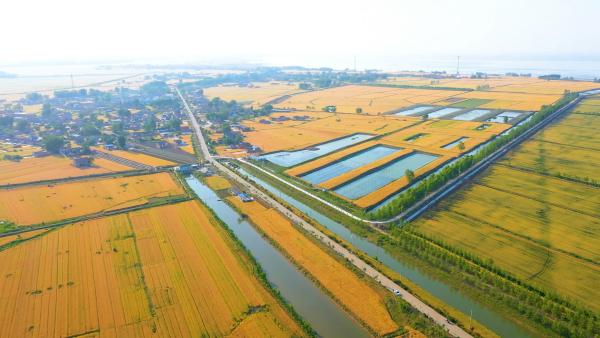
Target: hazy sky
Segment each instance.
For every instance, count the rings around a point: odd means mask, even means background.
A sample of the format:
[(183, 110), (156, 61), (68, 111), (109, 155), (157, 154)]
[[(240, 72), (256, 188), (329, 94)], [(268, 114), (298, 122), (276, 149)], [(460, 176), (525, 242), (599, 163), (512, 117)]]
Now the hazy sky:
[(375, 60), (420, 56), (442, 58), (456, 55), (502, 57), (527, 56), (591, 57), (600, 55), (600, 27), (597, 23), (600, 4), (599, 0), (499, 0), (495, 1), (475, 0), (388, 0), (341, 1), (317, 0), (292, 1), (228, 0), (201, 1), (163, 0), (159, 1), (105, 0), (39, 0), (4, 0), (2, 6), (0, 64), (20, 62), (40, 62), (62, 60), (168, 60), (174, 62), (242, 61), (286, 64), (352, 66), (353, 55), (371, 66), (378, 66)]

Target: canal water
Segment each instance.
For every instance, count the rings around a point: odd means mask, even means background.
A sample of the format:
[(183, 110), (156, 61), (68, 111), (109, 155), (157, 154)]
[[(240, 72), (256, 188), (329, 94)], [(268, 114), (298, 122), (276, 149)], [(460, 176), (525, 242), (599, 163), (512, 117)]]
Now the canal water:
[(371, 256), (376, 258), (385, 265), (398, 273), (439, 299), (467, 315), (471, 313), (473, 318), (500, 336), (505, 337), (529, 337), (530, 335), (510, 321), (504, 318), (500, 314), (495, 312), (438, 280), (430, 277), (419, 270), (398, 260), (387, 253), (384, 249), (353, 233), (341, 224), (331, 219), (289, 196), (266, 182), (256, 177), (240, 167), (238, 171), (305, 214), (330, 230), (360, 250)]
[(363, 327), (343, 310), (329, 297), (290, 262), (251, 226), (248, 222), (244, 221), (238, 212), (219, 198), (214, 192), (194, 177), (189, 177), (185, 180), (191, 188), (205, 204), (209, 206), (228, 227), (250, 252), (265, 272), (269, 281), (307, 322), (323, 337), (368, 337), (372, 336)]

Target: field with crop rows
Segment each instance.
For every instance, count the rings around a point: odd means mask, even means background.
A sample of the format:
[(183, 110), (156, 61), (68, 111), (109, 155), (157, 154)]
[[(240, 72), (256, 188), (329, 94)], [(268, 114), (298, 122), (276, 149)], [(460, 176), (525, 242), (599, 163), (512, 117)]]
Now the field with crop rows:
[(206, 177), (204, 181), (211, 189), (216, 190), (220, 190), (227, 189), (231, 188), (231, 185), (228, 180), (220, 176), (208, 176), (210, 177)]
[(518, 92), (483, 91), (473, 91), (458, 95), (456, 97), (467, 99), (475, 99), (490, 100), (490, 101), (479, 106), (476, 108), (521, 110), (534, 111), (541, 110), (542, 106), (552, 104), (561, 98), (562, 94), (534, 94)]
[(298, 94), (288, 98), (274, 105), (274, 107), (286, 109), (291, 108), (299, 110), (318, 111), (327, 106), (332, 105), (336, 106), (338, 112), (351, 113), (355, 113), (357, 108), (361, 108), (363, 113), (371, 115), (378, 115), (416, 104), (430, 104), (461, 94), (461, 91), (432, 90), (424, 89), (411, 89), (369, 86), (350, 85)]
[(132, 168), (110, 161), (99, 158), (95, 158), (92, 168), (78, 168), (72, 165), (72, 160), (65, 157), (49, 156), (41, 158), (25, 158), (18, 162), (6, 161), (0, 161), (0, 185), (33, 182), (37, 181), (75, 177), (133, 170)]
[(182, 195), (184, 191), (168, 172), (148, 175), (97, 179), (37, 186), (28, 186), (12, 189), (0, 189), (0, 219), (10, 221), (18, 225), (28, 225), (51, 222), (94, 213), (144, 204), (154, 198)]
[(107, 152), (108, 154), (126, 159), (139, 163), (145, 164), (153, 167), (168, 166), (175, 165), (176, 163), (156, 157), (141, 153), (137, 152), (130, 151), (124, 150), (119, 150), (105, 151), (101, 149), (96, 150)]
[(286, 337), (303, 334), (298, 326), (257, 279), (244, 253), (232, 242), (206, 209), (197, 202), (193, 201), (73, 224), (0, 252), (0, 274), (0, 298), (2, 302), (0, 309), (0, 337), (71, 337), (87, 335), (105, 337), (138, 337), (171, 336), (175, 337), (222, 336), (263, 336)]
[(265, 152), (270, 152), (280, 150), (296, 150), (354, 133), (385, 134), (415, 124), (420, 120), (414, 117), (372, 116), (344, 114), (317, 113), (315, 117), (312, 112), (304, 114), (314, 119), (300, 123), (294, 120), (293, 124), (284, 122), (280, 125), (268, 125), (264, 128), (257, 128), (257, 123), (243, 123), (255, 129), (249, 132), (244, 132), (245, 140), (259, 147)]
[(3, 160), (5, 155), (14, 156), (18, 155), (24, 157), (31, 156), (33, 152), (39, 151), (41, 148), (36, 146), (24, 145), (15, 145), (13, 144), (0, 142), (0, 160)]
[(423, 77), (394, 77), (381, 81), (382, 84), (391, 84), (415, 86), (443, 87), (477, 89), (485, 86), (489, 86), (489, 90), (494, 91), (527, 93), (534, 94), (551, 94), (562, 95), (565, 90), (576, 91), (583, 91), (598, 88), (600, 87), (598, 83), (582, 81), (550, 80), (545, 80), (529, 77), (491, 77), (478, 79), (474, 78), (444, 79), (435, 79)]
[(293, 83), (273, 82), (255, 82), (248, 85), (249, 86), (229, 85), (223, 85), (204, 89), (204, 94), (207, 98), (212, 99), (217, 97), (223, 100), (228, 101), (234, 100), (242, 103), (256, 107), (262, 106), (266, 103), (282, 96), (297, 93), (303, 91), (298, 88), (298, 84)]
[(398, 326), (392, 319), (387, 310), (381, 290), (377, 290), (366, 281), (360, 278), (346, 266), (332, 257), (298, 230), (283, 216), (273, 209), (269, 209), (256, 202), (244, 202), (232, 195), (228, 200), (249, 217), (252, 222), (284, 251), (295, 262), (312, 276), (340, 302), (347, 309), (376, 332), (381, 335), (397, 330)]
[(456, 196), (441, 203), (438, 208), (413, 223), (413, 227), (418, 231), (489, 260), (501, 268), (528, 282), (561, 295), (596, 311), (600, 311), (600, 306), (596, 300), (600, 297), (597, 281), (600, 277), (600, 188), (597, 183), (600, 178), (597, 168), (600, 163), (600, 147), (595, 146), (600, 139), (596, 131), (600, 126), (600, 116), (583, 115), (576, 110), (558, 123), (548, 128), (515, 150)]

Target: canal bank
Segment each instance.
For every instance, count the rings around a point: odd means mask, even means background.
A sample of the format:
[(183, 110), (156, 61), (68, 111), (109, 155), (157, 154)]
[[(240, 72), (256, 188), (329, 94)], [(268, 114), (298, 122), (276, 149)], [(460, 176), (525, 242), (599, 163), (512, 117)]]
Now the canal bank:
[(194, 177), (190, 177), (185, 180), (199, 198), (214, 211), (219, 218), (225, 223), (238, 239), (250, 252), (265, 272), (269, 281), (294, 308), (313, 328), (321, 337), (368, 337), (372, 335), (340, 307), (290, 262), (264, 238), (235, 210), (221, 199), (210, 189)]
[(239, 172), (285, 202), (294, 207), (347, 242), (368, 255), (375, 258), (384, 265), (407, 279), (443, 302), (462, 312), (467, 319), (472, 313), (472, 318), (500, 336), (507, 337), (527, 337), (531, 335), (516, 325), (501, 314), (480, 303), (476, 300), (462, 293), (439, 280), (429, 276), (415, 267), (392, 256), (387, 251), (373, 243), (355, 234), (343, 225), (335, 221), (305, 204), (297, 200), (268, 183), (245, 170), (240, 167)]

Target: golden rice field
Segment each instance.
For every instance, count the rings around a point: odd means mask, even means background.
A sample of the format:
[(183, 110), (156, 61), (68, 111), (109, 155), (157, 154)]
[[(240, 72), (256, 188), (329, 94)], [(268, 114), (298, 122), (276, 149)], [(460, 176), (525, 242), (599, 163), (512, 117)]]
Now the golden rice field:
[(355, 113), (357, 108), (361, 108), (364, 114), (374, 115), (378, 115), (416, 104), (431, 104), (452, 97), (457, 96), (463, 92), (457, 91), (418, 89), (411, 89), (369, 86), (349, 85), (347, 86), (338, 87), (294, 95), (274, 105), (276, 108), (290, 108), (299, 110), (318, 111), (326, 106), (335, 105), (338, 112), (351, 113)]
[(231, 185), (229, 181), (223, 177), (219, 176), (209, 176), (204, 179), (204, 181), (211, 189), (216, 190), (220, 190), (227, 189), (231, 188)]
[(179, 137), (187, 144), (184, 146), (180, 146), (180, 149), (190, 154), (195, 155), (195, 151), (193, 145), (192, 139), (192, 135), (190, 134), (188, 135), (183, 135)]
[(435, 79), (423, 77), (393, 77), (380, 82), (384, 84), (390, 84), (416, 86), (442, 87), (459, 88), (477, 89), (483, 86), (489, 86), (489, 90), (493, 91), (526, 93), (535, 94), (553, 94), (562, 95), (565, 90), (576, 91), (584, 91), (600, 87), (598, 83), (582, 81), (552, 80), (544, 80), (536, 78), (526, 77), (510, 77), (503, 76), (499, 77), (490, 77), (481, 79), (463, 78), (453, 79), (449, 78), (445, 79)]
[(532, 140), (524, 144), (508, 158), (503, 161), (503, 163), (521, 168), (538, 171), (552, 175), (561, 175), (573, 178), (600, 180), (600, 173), (597, 169), (600, 164), (600, 135), (596, 132), (600, 125), (600, 116), (587, 115), (574, 113), (566, 117), (561, 122), (546, 129)]
[(494, 264), (520, 278), (540, 287), (555, 292), (599, 311), (600, 307), (596, 301), (600, 295), (600, 291), (596, 286), (600, 273), (598, 265), (600, 254), (600, 241), (598, 236), (592, 236), (600, 231), (598, 189), (553, 178), (496, 166), (486, 176), (451, 199), (445, 201), (435, 210), (412, 224), (420, 232), (477, 255), (484, 259), (491, 259)]
[(485, 103), (477, 107), (479, 108), (498, 109), (523, 110), (530, 111), (538, 111), (545, 105), (551, 105), (562, 97), (562, 94), (535, 94), (516, 92), (484, 91), (472, 91), (455, 96), (466, 99), (478, 99), (491, 100), (491, 102)]
[(105, 151), (101, 149), (97, 149), (95, 150), (107, 152), (111, 155), (119, 157), (139, 163), (155, 167), (176, 165), (176, 163), (156, 157), (141, 153), (137, 152), (123, 150), (119, 150)]
[[(492, 261), (501, 268), (532, 284), (559, 294), (596, 311), (600, 311), (600, 306), (596, 300), (600, 295), (597, 283), (600, 276), (600, 188), (585, 182), (589, 179), (600, 180), (597, 168), (600, 164), (600, 147), (596, 146), (600, 138), (595, 131), (600, 121), (600, 116), (572, 113), (519, 147), (455, 197), (446, 200), (435, 210), (413, 223), (416, 230)], [(565, 175), (569, 180), (561, 179)]]
[(29, 231), (21, 234), (2, 237), (0, 237), (0, 247), (11, 243), (20, 240), (25, 240), (45, 233), (49, 231), (49, 229), (38, 229), (40, 230)]
[(26, 145), (16, 145), (8, 143), (0, 142), (0, 160), (3, 160), (5, 155), (9, 155), (13, 156), (18, 155), (22, 157), (32, 156), (34, 152), (41, 150), (41, 148), (36, 146)]
[(247, 86), (231, 85), (223, 85), (204, 89), (204, 94), (208, 99), (217, 98), (227, 101), (236, 100), (236, 101), (257, 107), (265, 104), (282, 96), (298, 93), (303, 91), (298, 88), (298, 83), (276, 82), (254, 82)]
[[(122, 337), (140, 337), (171, 336), (176, 337), (223, 336), (264, 336), (279, 337), (300, 336), (304, 333), (257, 279), (244, 252), (236, 246), (207, 210), (196, 201), (186, 202), (73, 224), (0, 252), (0, 274), (0, 298), (2, 302), (0, 309), (0, 337), (73, 337), (77, 336)], [(259, 309), (251, 314), (249, 309)]]
[(249, 132), (244, 132), (245, 140), (250, 143), (261, 148), (265, 152), (270, 152), (280, 150), (296, 150), (358, 132), (381, 135), (387, 133), (410, 126), (420, 121), (419, 119), (414, 117), (372, 116), (349, 114), (334, 114), (320, 113), (319, 117), (307, 122), (301, 124), (289, 126), (284, 125), (274, 128), (257, 129)]
[(377, 290), (366, 281), (358, 276), (342, 263), (331, 256), (297, 229), (283, 216), (273, 209), (268, 209), (256, 201), (244, 203), (234, 195), (227, 199), (250, 218), (252, 222), (284, 251), (287, 255), (321, 284), (326, 289), (332, 294), (334, 298), (353, 314), (378, 334), (383, 335), (397, 330), (398, 326), (392, 319), (387, 310), (382, 293)]
[(117, 172), (132, 170), (134, 169), (114, 162), (99, 158), (94, 158), (93, 167), (87, 168), (78, 168), (72, 165), (72, 160), (65, 157), (51, 156), (40, 158), (25, 158), (18, 162), (6, 161), (0, 161), (0, 185), (24, 183), (46, 180), (59, 179)]
[(0, 189), (0, 219), (10, 221), (18, 225), (28, 225), (51, 222), (60, 220), (99, 212), (145, 204), (154, 198), (180, 195), (184, 194), (182, 187), (173, 179), (168, 172), (148, 175), (108, 178), (35, 186), (28, 186), (12, 189)]

